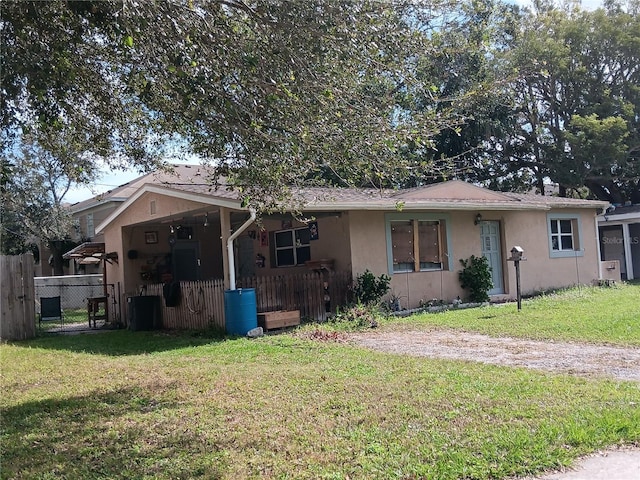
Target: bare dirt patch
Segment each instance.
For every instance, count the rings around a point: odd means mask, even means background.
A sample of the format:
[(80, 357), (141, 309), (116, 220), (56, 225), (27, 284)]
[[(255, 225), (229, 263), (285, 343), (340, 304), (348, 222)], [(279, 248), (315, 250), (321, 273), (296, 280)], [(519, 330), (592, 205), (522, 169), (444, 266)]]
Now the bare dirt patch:
[(348, 334), (349, 341), (364, 347), (385, 352), (417, 356), (472, 361), (498, 365), (513, 366), (584, 376), (597, 376), (612, 377), (619, 380), (640, 382), (640, 348), (624, 347), (568, 342), (527, 340), (508, 337), (492, 337), (481, 334), (442, 329), (426, 331), (384, 331), (380, 330)]

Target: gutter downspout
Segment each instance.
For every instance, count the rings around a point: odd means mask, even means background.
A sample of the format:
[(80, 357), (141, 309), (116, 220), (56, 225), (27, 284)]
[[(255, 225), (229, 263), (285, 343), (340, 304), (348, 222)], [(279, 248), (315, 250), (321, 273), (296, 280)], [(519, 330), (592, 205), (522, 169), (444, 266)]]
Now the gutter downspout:
[(242, 233), (253, 223), (256, 218), (256, 212), (253, 208), (249, 210), (250, 215), (249, 219), (244, 223), (228, 238), (227, 243), (227, 252), (228, 258), (229, 272), (230, 290), (236, 290), (236, 283), (235, 264), (233, 246), (233, 241)]

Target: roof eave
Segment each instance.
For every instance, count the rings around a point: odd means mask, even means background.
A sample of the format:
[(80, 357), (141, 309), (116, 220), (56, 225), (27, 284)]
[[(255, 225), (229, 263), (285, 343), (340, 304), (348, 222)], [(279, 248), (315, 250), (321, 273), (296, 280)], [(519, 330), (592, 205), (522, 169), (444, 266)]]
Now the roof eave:
[(405, 211), (422, 210), (447, 210), (451, 211), (460, 210), (542, 210), (548, 210), (553, 207), (547, 205), (519, 202), (498, 202), (484, 203), (471, 201), (441, 202), (404, 202), (400, 201), (391, 203), (378, 201), (372, 202), (334, 202), (330, 203), (326, 202), (311, 203), (306, 205), (303, 210), (307, 211), (311, 210), (318, 211), (355, 210), (388, 211), (393, 209)]
[(618, 215), (612, 214), (602, 214), (598, 216), (598, 222), (607, 223), (623, 222), (629, 220), (636, 220), (640, 219), (640, 212), (631, 212), (633, 213), (619, 214)]
[(239, 210), (249, 210), (240, 206), (240, 201), (236, 201), (228, 199), (222, 199), (211, 195), (192, 192), (151, 184), (145, 184), (124, 202), (110, 215), (101, 223), (96, 228), (96, 234), (104, 233), (104, 229), (108, 227), (115, 219), (125, 212), (127, 208), (142, 196), (147, 193), (153, 193), (211, 205)]
[(77, 214), (94, 208), (99, 207), (106, 205), (110, 203), (121, 203), (126, 201), (129, 197), (109, 197), (104, 199), (93, 202), (90, 204), (75, 209), (73, 205), (69, 208), (73, 214)]

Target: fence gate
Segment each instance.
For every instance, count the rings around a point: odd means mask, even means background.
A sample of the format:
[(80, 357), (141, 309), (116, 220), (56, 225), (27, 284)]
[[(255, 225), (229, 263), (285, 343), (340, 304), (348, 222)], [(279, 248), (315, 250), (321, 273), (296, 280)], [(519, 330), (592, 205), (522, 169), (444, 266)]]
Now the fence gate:
[(34, 262), (31, 253), (18, 256), (0, 256), (0, 340), (22, 340), (35, 337), (36, 333), (34, 302)]

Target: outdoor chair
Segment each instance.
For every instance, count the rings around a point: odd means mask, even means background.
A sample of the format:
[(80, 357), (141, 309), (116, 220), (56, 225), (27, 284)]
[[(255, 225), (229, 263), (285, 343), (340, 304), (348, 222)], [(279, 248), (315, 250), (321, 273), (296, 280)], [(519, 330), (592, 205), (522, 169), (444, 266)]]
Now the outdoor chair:
[(40, 312), (39, 321), (40, 327), (42, 322), (51, 321), (59, 321), (62, 325), (64, 322), (63, 313), (61, 307), (61, 299), (60, 295), (55, 297), (40, 297)]

